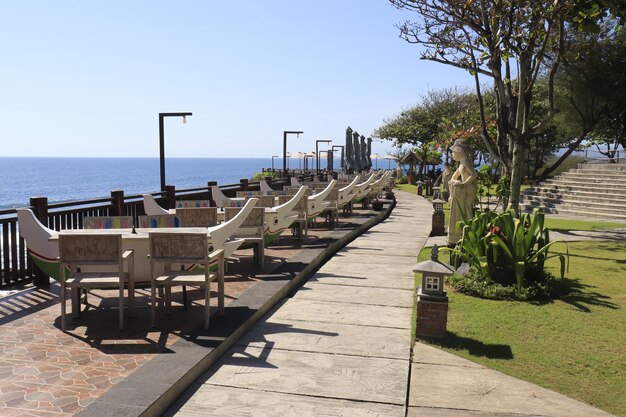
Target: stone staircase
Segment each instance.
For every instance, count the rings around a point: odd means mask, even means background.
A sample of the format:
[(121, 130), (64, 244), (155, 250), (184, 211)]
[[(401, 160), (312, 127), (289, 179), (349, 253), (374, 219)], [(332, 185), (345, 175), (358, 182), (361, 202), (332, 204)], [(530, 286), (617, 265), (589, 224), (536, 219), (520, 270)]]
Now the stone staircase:
[(604, 218), (618, 220), (626, 220), (626, 164), (607, 164), (579, 164), (578, 168), (564, 173), (537, 186), (533, 186), (523, 192), (523, 206), (526, 211), (532, 211), (535, 207), (547, 213)]

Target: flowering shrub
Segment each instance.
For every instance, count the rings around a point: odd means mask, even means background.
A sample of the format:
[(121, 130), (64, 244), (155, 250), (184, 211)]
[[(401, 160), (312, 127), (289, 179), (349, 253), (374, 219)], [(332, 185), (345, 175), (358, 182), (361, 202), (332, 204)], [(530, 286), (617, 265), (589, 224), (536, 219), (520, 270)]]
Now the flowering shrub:
[(552, 279), (552, 276), (544, 271), (545, 260), (556, 257), (561, 263), (560, 275), (563, 279), (569, 258), (565, 241), (566, 255), (549, 253), (549, 248), (558, 242), (549, 242), (549, 230), (544, 227), (544, 215), (535, 209), (534, 213), (517, 215), (513, 210), (498, 214), (491, 211), (480, 211), (471, 219), (464, 221), (462, 238), (452, 252), (469, 263), (472, 272), (470, 276), (475, 280), (481, 281), (481, 286), (495, 284), (506, 287), (514, 287), (516, 294), (529, 293), (528, 288)]

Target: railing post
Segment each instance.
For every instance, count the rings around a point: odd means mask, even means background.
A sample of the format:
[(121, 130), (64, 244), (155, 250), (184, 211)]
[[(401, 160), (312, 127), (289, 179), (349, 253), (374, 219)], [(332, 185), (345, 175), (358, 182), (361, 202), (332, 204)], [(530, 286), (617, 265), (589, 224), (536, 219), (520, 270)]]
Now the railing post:
[(115, 190), (111, 192), (111, 199), (112, 209), (111, 216), (125, 216), (124, 208), (125, 210), (124, 199), (124, 190)]
[(175, 186), (173, 185), (166, 185), (165, 188), (166, 196), (166, 200), (165, 205), (167, 209), (172, 209), (176, 208), (175, 197)]
[(249, 180), (247, 179), (240, 179), (240, 185), (241, 191), (247, 191), (249, 186)]
[[(34, 213), (37, 218), (44, 226), (48, 227), (48, 201), (47, 197), (30, 197), (30, 204)], [(50, 278), (33, 263), (33, 282), (35, 286), (40, 287), (46, 287), (50, 285)]]
[(264, 178), (267, 183), (271, 188), (272, 186), (273, 177), (269, 176), (267, 176)]

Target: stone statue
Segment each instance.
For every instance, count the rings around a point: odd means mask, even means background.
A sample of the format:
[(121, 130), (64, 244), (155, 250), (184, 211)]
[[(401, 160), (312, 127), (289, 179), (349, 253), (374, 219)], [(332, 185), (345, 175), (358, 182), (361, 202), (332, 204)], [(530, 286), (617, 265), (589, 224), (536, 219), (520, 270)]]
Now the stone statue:
[(448, 163), (447, 162), (444, 166), (444, 170), (441, 175), (441, 189), (440, 187), (442, 198), (446, 201), (449, 197), (449, 188), (448, 184), (450, 179), (451, 179), (452, 173), (453, 175), (452, 166)]
[(473, 155), (466, 140), (464, 139), (457, 139), (451, 148), (453, 159), (459, 162), (459, 166), (448, 182), (450, 210), (450, 220), (448, 230), (448, 244), (452, 245), (457, 243), (462, 238), (462, 223), (458, 224), (464, 219), (468, 219), (472, 217), (477, 193), (477, 174), (473, 166)]

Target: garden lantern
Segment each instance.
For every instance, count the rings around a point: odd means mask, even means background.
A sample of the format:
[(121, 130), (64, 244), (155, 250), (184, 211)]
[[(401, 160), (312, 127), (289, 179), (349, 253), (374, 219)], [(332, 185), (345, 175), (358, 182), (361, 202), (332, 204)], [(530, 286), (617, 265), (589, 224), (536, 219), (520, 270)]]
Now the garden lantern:
[(417, 306), (416, 335), (424, 337), (437, 338), (444, 337), (446, 333), (448, 303), (448, 299), (444, 287), (444, 283), (445, 277), (451, 275), (453, 271), (452, 267), (439, 261), (438, 256), (438, 246), (433, 246), (430, 260), (417, 264), (413, 269), (413, 273), (421, 273), (421, 286), (416, 290)]
[(433, 199), (441, 199), (442, 197), (441, 195), (440, 186), (434, 186), (433, 189)]
[(420, 181), (417, 181), (417, 195), (422, 196), (423, 194), (424, 182)]
[(445, 234), (445, 215), (443, 210), (443, 206), (446, 201), (437, 198), (432, 201), (433, 206), (432, 225), (431, 232), (431, 236), (440, 236)]

